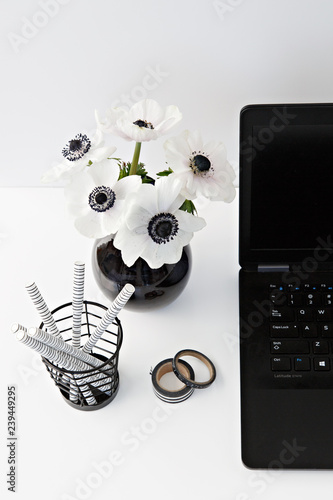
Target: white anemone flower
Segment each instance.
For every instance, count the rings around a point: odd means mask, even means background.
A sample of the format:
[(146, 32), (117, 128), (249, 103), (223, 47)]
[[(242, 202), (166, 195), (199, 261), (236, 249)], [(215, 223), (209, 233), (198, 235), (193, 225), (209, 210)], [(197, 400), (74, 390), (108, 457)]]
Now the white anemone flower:
[(117, 164), (111, 160), (103, 160), (104, 161), (92, 165), (89, 169), (76, 175), (65, 189), (65, 195), (67, 200), (69, 213), (75, 217), (75, 227), (82, 234), (91, 238), (100, 238), (110, 234), (114, 234), (119, 228), (123, 211), (125, 204), (125, 199), (127, 195), (141, 186), (141, 177), (136, 175), (128, 176), (123, 178), (118, 181), (119, 170)]
[(221, 201), (230, 202), (234, 199), (236, 191), (233, 182), (235, 175), (233, 169), (227, 160), (225, 146), (220, 142), (214, 141), (204, 144), (199, 132), (191, 132), (187, 130), (180, 135), (166, 141), (164, 145), (166, 158), (168, 165), (182, 184), (182, 193), (188, 199), (193, 199), (200, 196), (207, 198), (213, 201)]
[(181, 184), (176, 180), (165, 177), (156, 181), (155, 185), (143, 184), (138, 192), (131, 196), (124, 217), (123, 222), (116, 235), (114, 241), (115, 247), (121, 250), (123, 260), (127, 266), (132, 266), (139, 257), (143, 258), (151, 268), (158, 268), (165, 264), (174, 264), (180, 260), (184, 246), (188, 244), (193, 236), (193, 232), (202, 229), (206, 224), (204, 219), (179, 209), (184, 201), (184, 197), (180, 195)]
[(111, 156), (117, 149), (113, 146), (104, 146), (103, 134), (101, 130), (97, 129), (94, 135), (90, 139), (86, 134), (78, 133), (73, 139), (69, 140), (62, 150), (62, 154), (64, 158), (62, 162), (54, 166), (42, 176), (42, 182), (47, 183), (70, 178), (74, 174), (85, 169), (85, 168), (90, 162), (94, 163), (105, 159)]
[(101, 121), (96, 112), (96, 118), (98, 125), (104, 132), (116, 134), (127, 140), (133, 140), (140, 143), (146, 141), (154, 140), (165, 134), (177, 123), (181, 120), (182, 115), (177, 106), (173, 105), (169, 105), (164, 108), (158, 104), (155, 100), (149, 99), (145, 99), (136, 103), (128, 110), (121, 108), (114, 108), (109, 110), (104, 121)]

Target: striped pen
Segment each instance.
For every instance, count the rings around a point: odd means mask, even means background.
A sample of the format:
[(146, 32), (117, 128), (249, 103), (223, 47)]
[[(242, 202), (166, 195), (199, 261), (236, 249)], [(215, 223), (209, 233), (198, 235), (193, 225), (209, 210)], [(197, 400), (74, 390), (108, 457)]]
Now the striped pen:
[(13, 333), (17, 333), (20, 329), (21, 330), (25, 332), (27, 332), (28, 331), (26, 327), (18, 323), (13, 323), (11, 327), (11, 329)]
[(45, 325), (49, 330), (52, 334), (58, 337), (61, 337), (61, 335), (54, 319), (49, 309), (38, 288), (34, 282), (32, 282), (28, 284), (27, 283), (26, 288), (33, 302)]
[[(74, 264), (73, 291), (72, 300), (72, 345), (79, 349), (81, 341), (81, 331), (82, 313), (84, 293), (85, 263), (77, 260)], [(75, 402), (75, 391), (70, 391), (70, 397), (71, 401)]]
[(75, 347), (69, 343), (60, 338), (50, 334), (44, 330), (34, 327), (28, 328), (28, 334), (32, 337), (46, 345), (53, 348), (57, 350), (68, 354), (72, 356), (78, 360), (90, 365), (90, 368), (99, 366), (103, 364), (103, 362), (95, 357), (87, 353), (85, 353), (80, 349)]
[(73, 294), (72, 306), (73, 312), (72, 340), (72, 345), (77, 348), (81, 347), (80, 346), (81, 340), (81, 330), (82, 314), (84, 294), (85, 267), (84, 262), (76, 261), (74, 264)]
[[(26, 331), (19, 329), (16, 333), (16, 338), (21, 342), (34, 350), (51, 362), (61, 366), (67, 370), (74, 371), (78, 370), (75, 359), (67, 354), (46, 345), (30, 336)], [(79, 387), (88, 405), (92, 405), (96, 404), (96, 400), (88, 386), (86, 385), (86, 381), (81, 380), (77, 375), (73, 374), (76, 383)], [(71, 384), (71, 391), (76, 391), (75, 384)], [(73, 397), (77, 397), (76, 393)]]
[(111, 368), (106, 365), (99, 369), (104, 363), (104, 362), (87, 353), (83, 353), (81, 349), (76, 348), (59, 338), (55, 337), (40, 329), (32, 326), (28, 331), (29, 336), (56, 350), (66, 354), (73, 358), (71, 361), (76, 371), (83, 371), (92, 370), (93, 368), (97, 368), (97, 370), (92, 372), (89, 377), (84, 381), (91, 383), (107, 394), (110, 394), (109, 387), (110, 389), (111, 380), (106, 372)]
[(135, 291), (135, 287), (131, 284), (127, 283), (120, 292), (117, 296), (114, 301), (105, 313), (100, 322), (97, 326), (95, 330), (87, 341), (83, 347), (83, 352), (89, 353), (101, 337), (107, 328), (115, 319), (119, 313), (123, 308), (126, 304), (129, 299)]

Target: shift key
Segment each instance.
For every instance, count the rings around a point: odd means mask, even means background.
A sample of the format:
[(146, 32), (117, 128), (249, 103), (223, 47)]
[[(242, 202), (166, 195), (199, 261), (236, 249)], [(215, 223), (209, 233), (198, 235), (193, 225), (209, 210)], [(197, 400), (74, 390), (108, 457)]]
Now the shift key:
[(271, 342), (271, 353), (278, 354), (309, 354), (309, 345), (308, 341), (304, 341), (298, 340), (294, 341), (290, 340), (282, 340), (280, 341), (275, 341)]
[(294, 321), (295, 317), (295, 314), (293, 309), (286, 307), (282, 307), (280, 308), (272, 308), (270, 312), (270, 317), (271, 321), (275, 321), (275, 322), (279, 321), (284, 322), (290, 322)]

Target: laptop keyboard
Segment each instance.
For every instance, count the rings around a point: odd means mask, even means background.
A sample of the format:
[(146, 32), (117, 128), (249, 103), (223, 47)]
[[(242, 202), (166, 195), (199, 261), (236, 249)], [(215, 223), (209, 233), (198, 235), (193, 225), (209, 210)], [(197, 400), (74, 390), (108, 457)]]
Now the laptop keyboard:
[(303, 284), (299, 286), (270, 284), (269, 289), (270, 313), (270, 338), (271, 370), (279, 372), (295, 371), (299, 372), (320, 371), (328, 371), (333, 370), (333, 285), (323, 284)]

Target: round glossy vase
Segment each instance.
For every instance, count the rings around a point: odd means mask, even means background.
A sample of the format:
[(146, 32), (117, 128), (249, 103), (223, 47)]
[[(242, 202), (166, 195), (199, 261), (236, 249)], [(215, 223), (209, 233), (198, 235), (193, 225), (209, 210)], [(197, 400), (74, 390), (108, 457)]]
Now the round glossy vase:
[(180, 261), (175, 264), (166, 264), (157, 269), (150, 268), (146, 261), (140, 258), (130, 267), (126, 266), (121, 257), (121, 251), (114, 247), (113, 240), (108, 237), (96, 240), (93, 250), (92, 261), (93, 272), (97, 283), (104, 294), (108, 298), (112, 301), (127, 282), (131, 284), (135, 287), (135, 292), (124, 308), (137, 311), (145, 311), (155, 309), (167, 305), (176, 299), (183, 291), (189, 279), (190, 275), (192, 260), (191, 250), (189, 245), (184, 247)]

